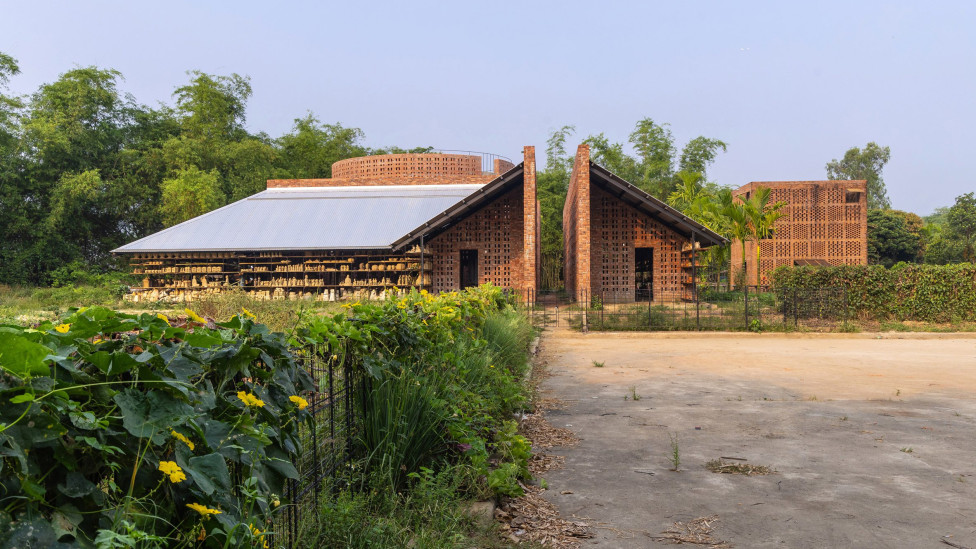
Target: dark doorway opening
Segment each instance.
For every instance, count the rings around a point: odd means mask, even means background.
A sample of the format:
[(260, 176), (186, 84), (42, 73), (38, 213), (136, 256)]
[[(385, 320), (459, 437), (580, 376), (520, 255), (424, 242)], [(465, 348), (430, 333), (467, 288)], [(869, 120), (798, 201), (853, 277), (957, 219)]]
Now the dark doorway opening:
[(635, 300), (640, 301), (653, 299), (653, 248), (636, 248), (635, 251)]
[(460, 289), (478, 286), (478, 257), (477, 250), (462, 250), (460, 252)]

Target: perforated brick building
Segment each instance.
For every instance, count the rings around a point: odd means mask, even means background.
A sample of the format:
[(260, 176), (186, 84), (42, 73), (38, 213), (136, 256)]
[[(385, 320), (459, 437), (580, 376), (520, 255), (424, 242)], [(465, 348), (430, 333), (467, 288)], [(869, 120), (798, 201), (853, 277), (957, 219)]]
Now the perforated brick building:
[(440, 292), (488, 283), (532, 295), (538, 284), (539, 226), (534, 146), (524, 147), (524, 160), (517, 165), (494, 155), (436, 154), (399, 154), (348, 159), (333, 164), (333, 179), (268, 180), (267, 190), (114, 250), (130, 257), (133, 273), (143, 278), (142, 288), (134, 288), (133, 299), (191, 300), (236, 285), (257, 297), (269, 299), (384, 299), (391, 289), (417, 286)]
[[(785, 214), (775, 223), (772, 237), (760, 241), (761, 261), (758, 280), (755, 241), (746, 242), (746, 284), (769, 284), (769, 274), (778, 266), (811, 265), (867, 265), (867, 215), (866, 180), (829, 180), (825, 181), (788, 181), (752, 182), (734, 191), (734, 196), (747, 200), (758, 187), (770, 188), (770, 203), (784, 202), (785, 206), (780, 211)], [(742, 269), (742, 247), (738, 241), (732, 245), (732, 269)]]
[(726, 243), (725, 239), (704, 226), (617, 176), (608, 170), (590, 160), (588, 144), (578, 146), (563, 214), (564, 247), (565, 251), (564, 277), (566, 290), (578, 300), (596, 298), (615, 301), (647, 300), (664, 301), (693, 297), (694, 250)]

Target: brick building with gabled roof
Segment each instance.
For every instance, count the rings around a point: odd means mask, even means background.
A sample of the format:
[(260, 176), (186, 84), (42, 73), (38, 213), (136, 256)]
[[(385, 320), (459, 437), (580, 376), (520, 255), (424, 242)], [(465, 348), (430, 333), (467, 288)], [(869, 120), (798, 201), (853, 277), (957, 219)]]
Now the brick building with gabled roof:
[(343, 160), (333, 165), (333, 179), (269, 180), (267, 190), (120, 247), (113, 252), (128, 257), (135, 274), (144, 278), (141, 287), (133, 288), (132, 300), (192, 300), (234, 285), (259, 298), (334, 300), (348, 298), (383, 299), (391, 289), (418, 286), (441, 292), (490, 282), (531, 296), (538, 286), (539, 226), (534, 147), (524, 147), (524, 159), (517, 166), (503, 158), (460, 154), (411, 154), (374, 156)]
[(660, 301), (694, 297), (694, 274), (696, 254), (701, 248), (728, 243), (723, 237), (663, 202), (655, 198), (590, 160), (589, 145), (581, 144), (577, 150), (563, 214), (563, 227), (565, 258), (564, 269), (565, 288), (576, 300), (587, 301), (591, 298), (616, 301), (651, 300)]

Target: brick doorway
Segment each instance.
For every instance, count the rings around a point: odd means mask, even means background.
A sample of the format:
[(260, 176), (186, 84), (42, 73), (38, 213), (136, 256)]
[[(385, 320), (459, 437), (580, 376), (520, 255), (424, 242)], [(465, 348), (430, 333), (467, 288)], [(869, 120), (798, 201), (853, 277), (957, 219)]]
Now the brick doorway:
[(653, 253), (654, 249), (649, 247), (636, 247), (635, 252), (635, 301), (653, 300)]
[(478, 286), (478, 254), (476, 249), (462, 249), (460, 252), (460, 289)]

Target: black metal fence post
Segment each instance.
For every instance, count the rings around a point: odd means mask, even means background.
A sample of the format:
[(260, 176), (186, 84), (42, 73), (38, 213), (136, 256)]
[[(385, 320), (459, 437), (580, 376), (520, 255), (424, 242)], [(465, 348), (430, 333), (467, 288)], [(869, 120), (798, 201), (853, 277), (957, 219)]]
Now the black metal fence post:
[(749, 329), (749, 319), (748, 298), (748, 286), (745, 284), (743, 284), (744, 311), (745, 329)]

